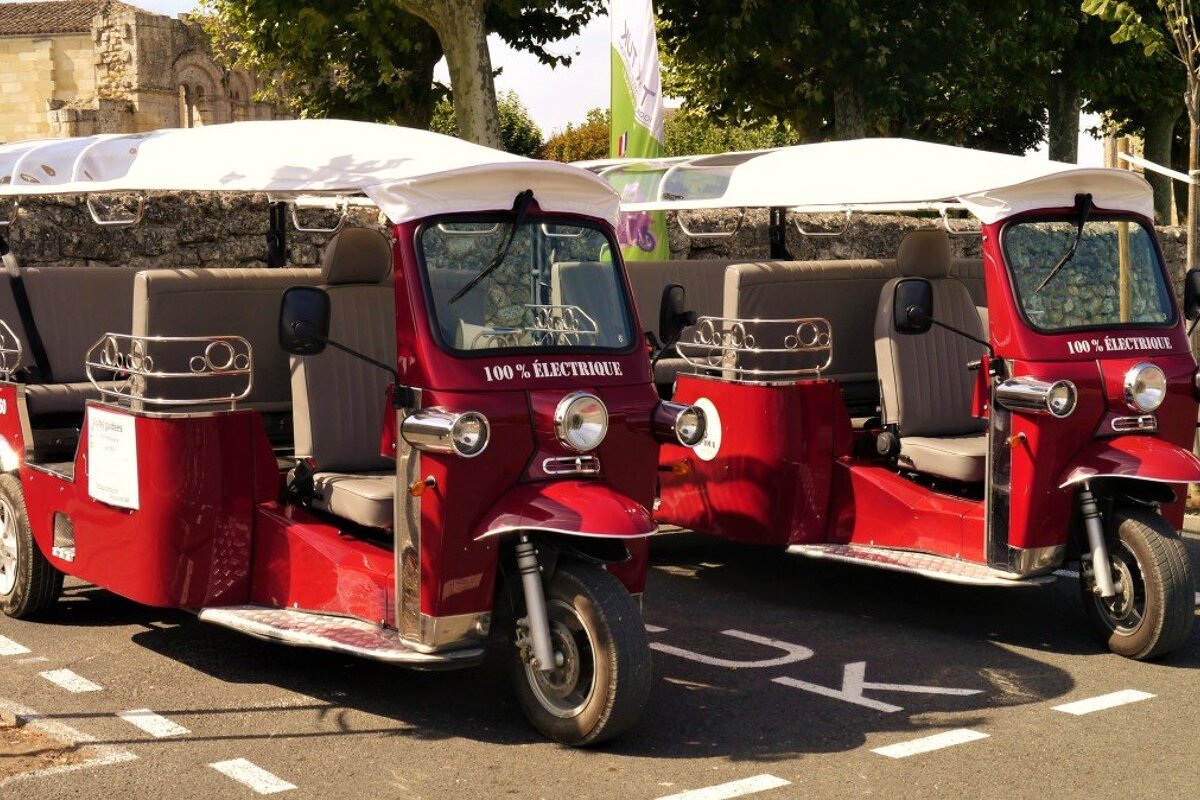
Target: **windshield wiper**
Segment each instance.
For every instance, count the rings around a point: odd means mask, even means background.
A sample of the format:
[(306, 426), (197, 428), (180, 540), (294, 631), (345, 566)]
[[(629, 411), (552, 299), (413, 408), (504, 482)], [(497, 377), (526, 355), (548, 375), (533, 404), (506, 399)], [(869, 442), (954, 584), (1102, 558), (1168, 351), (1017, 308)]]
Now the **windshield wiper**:
[(1074, 238), (1068, 249), (1053, 268), (1036, 288), (1035, 293), (1040, 293), (1045, 287), (1058, 273), (1062, 268), (1074, 258), (1081, 239), (1083, 229), (1093, 208), (1093, 199), (1091, 194), (1078, 194), (1075, 199), (1080, 212), (1076, 222), (1077, 231)]
[(533, 200), (533, 189), (527, 189), (517, 195), (514, 202), (513, 211), (515, 218), (507, 236), (490, 264), (451, 297), (448, 304), (454, 304), (503, 264), (511, 248), (517, 231), (523, 224), (529, 208)]

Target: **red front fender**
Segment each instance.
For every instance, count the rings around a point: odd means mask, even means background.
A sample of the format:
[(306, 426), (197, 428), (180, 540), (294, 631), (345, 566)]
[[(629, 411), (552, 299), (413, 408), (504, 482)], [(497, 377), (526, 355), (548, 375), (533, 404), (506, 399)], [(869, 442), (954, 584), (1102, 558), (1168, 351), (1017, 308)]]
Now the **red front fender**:
[(1190, 451), (1157, 437), (1140, 435), (1128, 435), (1093, 441), (1080, 450), (1069, 467), (1064, 472), (1060, 481), (1060, 488), (1065, 488), (1091, 479), (1103, 477), (1122, 477), (1169, 483), (1185, 483), (1200, 482), (1200, 460)]
[(656, 526), (650, 514), (643, 506), (600, 481), (558, 481), (521, 484), (502, 497), (484, 516), (474, 533), (475, 540), (518, 530), (537, 530), (569, 535), (627, 539), (646, 537), (656, 532)]

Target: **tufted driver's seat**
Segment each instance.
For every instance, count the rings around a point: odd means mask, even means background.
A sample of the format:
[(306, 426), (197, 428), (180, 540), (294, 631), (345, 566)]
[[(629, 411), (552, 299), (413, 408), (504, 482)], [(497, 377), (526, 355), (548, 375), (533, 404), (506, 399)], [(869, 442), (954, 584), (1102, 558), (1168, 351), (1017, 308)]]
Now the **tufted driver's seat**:
[[(291, 358), (294, 430), (296, 455), (316, 461), (313, 506), (368, 527), (392, 529), (396, 478), (394, 461), (380, 455), (380, 441), (389, 375), (382, 370), (332, 347), (317, 355)], [(392, 251), (389, 239), (377, 230), (348, 227), (335, 236), (328, 245), (322, 261), (322, 281), (330, 299), (330, 339), (384, 363), (396, 364), (394, 290), (391, 281)]]
[[(896, 426), (900, 440), (899, 464), (906, 469), (966, 482), (981, 482), (984, 477), (987, 447), (984, 421), (973, 416), (970, 409), (975, 375), (968, 368), (968, 363), (981, 357), (980, 344), (936, 325), (924, 334), (906, 335), (895, 332), (893, 306), (895, 288), (901, 277), (884, 284), (875, 321), (875, 346), (884, 423)], [(900, 276), (929, 279), (933, 290), (933, 318), (982, 339), (986, 338), (980, 316), (965, 286), (950, 276), (951, 252), (948, 234), (939, 230), (923, 230), (907, 233), (896, 256)]]

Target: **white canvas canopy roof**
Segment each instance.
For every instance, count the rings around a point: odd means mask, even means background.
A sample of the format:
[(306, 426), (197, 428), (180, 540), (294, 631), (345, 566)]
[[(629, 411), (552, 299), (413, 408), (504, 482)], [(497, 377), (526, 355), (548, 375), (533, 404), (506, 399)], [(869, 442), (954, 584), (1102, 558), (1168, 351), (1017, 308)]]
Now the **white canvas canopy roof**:
[(531, 188), (542, 210), (589, 215), (615, 222), (619, 200), (613, 189), (597, 176), (571, 165), (527, 159), (435, 133), (380, 124), (335, 120), (247, 121), (192, 129), (171, 129), (147, 133), (26, 142), (0, 146), (0, 198), (36, 195), (197, 191), (226, 192), (265, 192), (281, 199), (313, 194), (366, 195), (396, 224), (432, 214), (510, 209), (518, 192)]
[(1073, 206), (1076, 193), (1091, 193), (1097, 207), (1132, 212), (1153, 218), (1152, 188), (1141, 176), (1125, 170), (1089, 168), (1031, 157), (1021, 157), (903, 139), (866, 139), (804, 145), (768, 150), (656, 161), (592, 162), (587, 167), (621, 187), (641, 176), (637, 202), (627, 195), (622, 211), (781, 207), (810, 212), (965, 208), (986, 224), (1031, 209)]

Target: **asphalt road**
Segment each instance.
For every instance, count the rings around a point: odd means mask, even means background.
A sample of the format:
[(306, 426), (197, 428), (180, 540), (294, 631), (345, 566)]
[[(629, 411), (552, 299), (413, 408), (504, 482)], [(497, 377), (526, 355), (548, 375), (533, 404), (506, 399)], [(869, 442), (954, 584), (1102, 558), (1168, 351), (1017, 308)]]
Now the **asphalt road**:
[[(173, 613), (140, 607), (92, 587), (71, 586), (55, 619), (34, 624), (0, 618), (0, 635), (24, 651), (0, 656), (0, 708), (18, 705), (89, 737), (110, 763), (0, 785), (0, 796), (25, 798), (256, 797), (256, 791), (227, 773), (294, 797), (534, 797), (655, 798), (711, 787), (709, 799), (757, 790), (748, 797), (950, 797), (1194, 796), (1200, 783), (1200, 627), (1185, 648), (1158, 664), (1133, 663), (1103, 651), (1089, 636), (1074, 579), (1035, 589), (974, 589), (733, 546), (689, 534), (656, 539), (645, 616), (654, 648), (655, 686), (646, 715), (634, 733), (603, 749), (581, 752), (545, 742), (526, 724), (500, 666), (426, 675), (326, 653), (271, 645)], [(74, 693), (41, 673), (80, 689), (66, 670), (100, 688)], [(144, 708), (158, 716), (138, 716), (148, 732), (115, 714)], [(1076, 712), (1057, 711), (1055, 706), (1094, 699)], [(1193, 561), (1200, 561), (1200, 540), (1190, 538)]]

